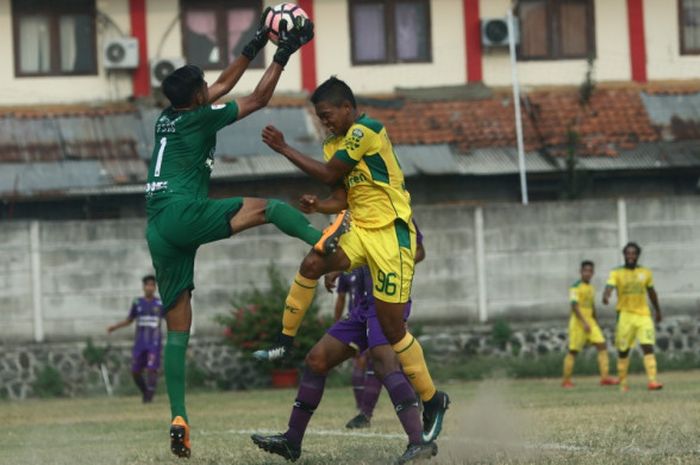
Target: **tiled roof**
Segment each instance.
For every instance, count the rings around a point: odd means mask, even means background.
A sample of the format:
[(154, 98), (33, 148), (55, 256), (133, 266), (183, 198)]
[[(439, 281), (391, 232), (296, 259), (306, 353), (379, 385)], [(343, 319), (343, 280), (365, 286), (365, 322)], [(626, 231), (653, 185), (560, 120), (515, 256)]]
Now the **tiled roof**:
[[(601, 155), (616, 156), (620, 150), (633, 148), (637, 143), (659, 141), (659, 129), (653, 126), (640, 95), (640, 91), (629, 89), (604, 89), (596, 92), (587, 106), (580, 106), (577, 90), (573, 89), (526, 93), (522, 104), (524, 140), (527, 151), (549, 147), (553, 155), (560, 155), (567, 144), (570, 129), (578, 133), (578, 152), (583, 155)], [(365, 111), (385, 124), (394, 142), (404, 144), (434, 144), (445, 143), (454, 145), (459, 152), (465, 153), (478, 148), (497, 147), (511, 147), (516, 145), (513, 102), (511, 96), (503, 95), (486, 100), (426, 102), (405, 101), (401, 108), (363, 107)]]

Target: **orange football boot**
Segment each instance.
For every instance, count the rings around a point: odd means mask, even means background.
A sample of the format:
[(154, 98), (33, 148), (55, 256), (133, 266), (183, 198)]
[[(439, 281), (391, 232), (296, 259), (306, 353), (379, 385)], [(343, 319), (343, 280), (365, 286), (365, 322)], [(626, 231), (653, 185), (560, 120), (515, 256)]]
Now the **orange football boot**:
[(173, 454), (181, 458), (190, 458), (191, 453), (190, 432), (190, 428), (182, 416), (178, 416), (172, 421), (170, 431), (171, 445), (170, 447)]
[(574, 383), (570, 380), (564, 380), (561, 385), (562, 388), (568, 389), (573, 388), (575, 387)]
[(648, 390), (653, 391), (660, 390), (663, 388), (663, 384), (657, 381), (650, 381), (648, 384)]
[(620, 383), (619, 379), (612, 377), (605, 377), (600, 380), (600, 385), (603, 386), (619, 385)]
[(349, 230), (350, 226), (350, 214), (348, 210), (343, 210), (337, 214), (335, 219), (328, 227), (323, 230), (322, 238), (314, 245), (313, 249), (319, 253), (326, 255), (331, 254), (337, 249), (337, 245), (340, 238), (343, 234)]

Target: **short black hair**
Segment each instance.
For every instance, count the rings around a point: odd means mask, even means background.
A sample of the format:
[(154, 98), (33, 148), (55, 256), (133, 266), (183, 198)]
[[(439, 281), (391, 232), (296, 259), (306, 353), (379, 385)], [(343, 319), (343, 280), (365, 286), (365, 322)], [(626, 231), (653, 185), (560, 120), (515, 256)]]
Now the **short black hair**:
[(204, 75), (202, 69), (194, 65), (186, 65), (175, 70), (163, 80), (162, 85), (163, 92), (174, 108), (188, 106), (192, 101), (195, 94), (204, 84)]
[(623, 247), (622, 251), (623, 255), (628, 248), (631, 247), (636, 249), (637, 255), (641, 255), (642, 251), (641, 247), (635, 242), (629, 242)]
[(343, 81), (333, 76), (317, 87), (311, 96), (310, 100), (314, 105), (322, 101), (326, 101), (336, 106), (340, 106), (343, 102), (347, 101), (351, 104), (353, 108), (357, 108), (355, 97), (350, 87)]
[(581, 269), (582, 269), (586, 266), (591, 266), (589, 267), (595, 268), (594, 262), (590, 260), (585, 260), (581, 262)]
[(150, 274), (146, 275), (142, 278), (142, 284), (144, 284), (144, 286), (147, 282), (151, 281), (155, 283), (156, 283), (156, 278), (154, 275)]

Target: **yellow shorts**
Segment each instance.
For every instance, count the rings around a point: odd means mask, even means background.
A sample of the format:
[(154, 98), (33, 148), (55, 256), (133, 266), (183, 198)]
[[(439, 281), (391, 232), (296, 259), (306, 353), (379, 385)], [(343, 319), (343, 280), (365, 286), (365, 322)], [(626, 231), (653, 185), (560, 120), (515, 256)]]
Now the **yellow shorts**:
[(576, 317), (571, 317), (569, 324), (569, 350), (579, 352), (584, 348), (586, 344), (596, 344), (605, 343), (605, 339), (601, 330), (598, 324), (595, 320), (587, 320), (590, 327), (590, 332), (586, 333), (582, 324)]
[(618, 350), (623, 352), (629, 350), (633, 345), (636, 339), (642, 345), (655, 345), (655, 330), (654, 323), (650, 315), (641, 315), (623, 311), (618, 314), (618, 318), (616, 332), (616, 345)]
[(352, 269), (365, 265), (369, 266), (374, 285), (373, 294), (376, 299), (390, 303), (404, 303), (409, 301), (414, 271), (414, 259), (416, 247), (416, 231), (411, 221), (408, 225), (400, 219), (383, 228), (371, 229), (363, 228), (353, 225), (349, 231), (341, 236), (339, 246), (350, 260)]

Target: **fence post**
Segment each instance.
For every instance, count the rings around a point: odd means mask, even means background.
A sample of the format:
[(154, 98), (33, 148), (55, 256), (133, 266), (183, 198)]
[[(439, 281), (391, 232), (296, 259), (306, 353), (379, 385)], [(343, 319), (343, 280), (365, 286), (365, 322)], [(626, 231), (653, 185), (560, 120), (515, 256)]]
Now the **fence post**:
[(485, 248), (484, 237), (483, 210), (481, 206), (475, 209), (474, 221), (475, 237), (475, 249), (477, 284), (477, 292), (478, 302), (477, 306), (478, 312), (478, 317), (480, 322), (486, 322), (488, 318), (486, 279)]
[(617, 202), (618, 226), (618, 234), (619, 248), (622, 249), (628, 242), (628, 228), (626, 206), (626, 202), (624, 198), (619, 198)]
[(40, 225), (39, 221), (35, 220), (30, 223), (30, 247), (31, 263), (32, 285), (33, 311), (34, 342), (43, 342), (44, 336), (42, 302), (42, 282), (40, 246)]

